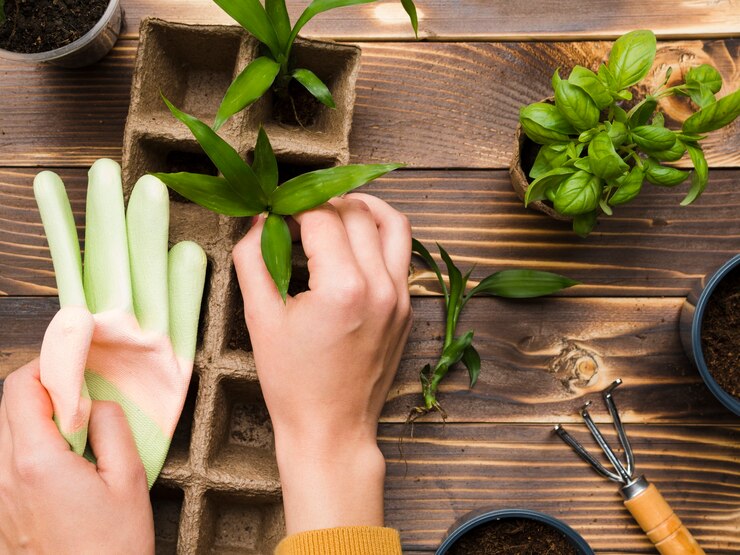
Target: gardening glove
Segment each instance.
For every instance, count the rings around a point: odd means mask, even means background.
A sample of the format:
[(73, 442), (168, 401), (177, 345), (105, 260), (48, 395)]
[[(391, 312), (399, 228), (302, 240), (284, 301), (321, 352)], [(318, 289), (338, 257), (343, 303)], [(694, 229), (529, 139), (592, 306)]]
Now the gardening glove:
[[(177, 243), (168, 253), (169, 199), (165, 185), (153, 176), (143, 176), (134, 187), (125, 216), (120, 167), (115, 161), (100, 159), (90, 169), (87, 195), (84, 270), (71, 208), (61, 178), (45, 170), (34, 179), (34, 190), (52, 255), (61, 308), (46, 331), (40, 355), (40, 379), (52, 399), (55, 423), (75, 453), (85, 453), (91, 399), (118, 402), (127, 418), (151, 487), (162, 468), (182, 408), (191, 378), (207, 259), (201, 247), (192, 242)], [(84, 454), (94, 461), (94, 452)]]

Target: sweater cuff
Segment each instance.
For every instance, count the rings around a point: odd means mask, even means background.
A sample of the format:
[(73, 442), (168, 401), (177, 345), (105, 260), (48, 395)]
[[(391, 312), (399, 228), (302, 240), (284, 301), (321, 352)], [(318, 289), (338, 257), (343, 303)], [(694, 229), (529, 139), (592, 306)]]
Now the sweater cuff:
[(402, 555), (399, 533), (394, 529), (381, 527), (355, 526), (308, 531), (289, 536), (282, 540), (276, 549), (275, 555)]

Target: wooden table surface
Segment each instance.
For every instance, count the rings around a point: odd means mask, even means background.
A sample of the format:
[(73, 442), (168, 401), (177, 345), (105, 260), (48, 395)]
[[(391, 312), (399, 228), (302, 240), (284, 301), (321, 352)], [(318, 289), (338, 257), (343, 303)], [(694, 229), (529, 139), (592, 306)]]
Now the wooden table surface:
[[(596, 400), (595, 416), (598, 422), (609, 422), (597, 393), (618, 376), (626, 382), (616, 396), (636, 452), (637, 468), (655, 482), (709, 554), (740, 553), (740, 421), (714, 400), (684, 355), (678, 338), (678, 317), (685, 295), (699, 278), (740, 250), (740, 121), (707, 140), (711, 180), (706, 193), (692, 207), (679, 207), (684, 191), (648, 187), (637, 200), (604, 219), (588, 239), (579, 239), (564, 225), (524, 208), (514, 195), (507, 172), (519, 106), (546, 97), (554, 68), (597, 64), (609, 49), (608, 40), (634, 28), (652, 28), (659, 37), (656, 83), (667, 64), (681, 71), (705, 61), (717, 66), (726, 83), (721, 95), (740, 87), (740, 6), (736, 0), (622, 0), (498, 2), (491, 0), (418, 0), (422, 41), (416, 42), (396, 1), (327, 12), (305, 28), (305, 35), (359, 42), (364, 50), (350, 147), (354, 162), (401, 161), (409, 167), (366, 187), (410, 216), (416, 237), (426, 243), (441, 242), (464, 268), (476, 264), (475, 278), (502, 268), (528, 267), (564, 273), (585, 283), (554, 298), (520, 302), (474, 298), (459, 328), (474, 329), (483, 364), (478, 386), (469, 391), (464, 370), (452, 371), (439, 396), (450, 417), (444, 427), (434, 415), (409, 428), (403, 421), (419, 399), (418, 370), (438, 356), (443, 325), (442, 303), (429, 280), (414, 283), (415, 325), (379, 431), (388, 466), (386, 509), (388, 523), (400, 529), (407, 553), (432, 553), (453, 521), (472, 509), (524, 507), (547, 512), (570, 523), (600, 553), (653, 553), (653, 549), (621, 504), (614, 485), (597, 476), (552, 434), (552, 423), (565, 421), (582, 441), (587, 437), (575, 411), (588, 399)], [(86, 168), (98, 157), (120, 158), (139, 20), (148, 15), (189, 22), (229, 22), (210, 0), (124, 0), (128, 26), (111, 55), (94, 67), (74, 71), (0, 63), (0, 379), (36, 354), (46, 325), (58, 307), (50, 257), (30, 187), (39, 167), (59, 171), (68, 185), (78, 224), (83, 226)], [(572, 359), (591, 356), (598, 366), (589, 382), (574, 373)], [(661, 105), (670, 118), (685, 118), (685, 105), (671, 100)], [(304, 0), (289, 0), (294, 17)]]

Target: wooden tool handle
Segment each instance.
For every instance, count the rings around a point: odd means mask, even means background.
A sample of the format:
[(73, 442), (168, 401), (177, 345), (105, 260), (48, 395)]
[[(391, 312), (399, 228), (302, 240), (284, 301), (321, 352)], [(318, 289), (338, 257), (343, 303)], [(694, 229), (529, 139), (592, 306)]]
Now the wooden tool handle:
[(685, 526), (674, 512), (654, 485), (650, 484), (644, 491), (635, 497), (623, 502), (627, 508), (655, 546), (661, 555), (705, 555), (705, 553)]

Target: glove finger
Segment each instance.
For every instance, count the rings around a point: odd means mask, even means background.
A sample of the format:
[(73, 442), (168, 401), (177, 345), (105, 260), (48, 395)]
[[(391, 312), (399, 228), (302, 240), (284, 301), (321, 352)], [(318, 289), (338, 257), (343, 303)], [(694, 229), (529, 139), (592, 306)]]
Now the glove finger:
[(179, 359), (188, 361), (192, 364), (196, 347), (199, 316), (205, 281), (207, 262), (206, 256), (202, 248), (194, 242), (184, 241), (177, 244), (170, 250), (168, 260), (169, 304), (169, 322), (170, 336), (174, 351)]

